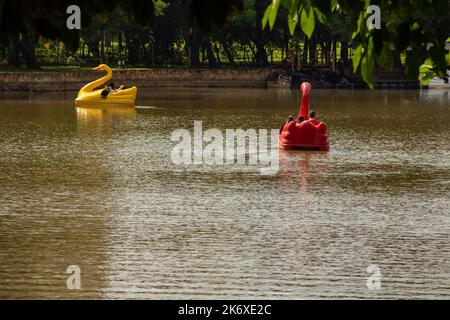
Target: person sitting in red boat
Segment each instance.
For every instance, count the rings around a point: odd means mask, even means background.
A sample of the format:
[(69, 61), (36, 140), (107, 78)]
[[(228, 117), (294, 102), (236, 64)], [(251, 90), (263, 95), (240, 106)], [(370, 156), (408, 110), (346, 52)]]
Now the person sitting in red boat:
[(298, 118), (297, 123), (299, 124), (304, 121), (304, 118), (301, 114)]
[(287, 119), (286, 124), (290, 123), (290, 122), (294, 121), (294, 116), (290, 115)]
[(310, 113), (309, 111), (309, 122), (310, 120), (313, 124), (317, 125), (321, 122), (320, 121), (316, 119), (316, 113), (315, 111), (311, 111)]

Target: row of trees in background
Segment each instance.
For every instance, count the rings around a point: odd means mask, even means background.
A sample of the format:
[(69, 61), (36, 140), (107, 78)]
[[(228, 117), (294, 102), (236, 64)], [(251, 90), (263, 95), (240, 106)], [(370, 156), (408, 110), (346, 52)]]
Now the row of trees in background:
[(129, 19), (123, 8), (119, 5), (106, 16), (95, 17), (89, 25), (82, 28), (80, 35), (80, 44), (77, 52), (71, 52), (60, 40), (36, 39), (26, 33), (18, 33), (11, 36), (8, 45), (0, 47), (1, 63), (20, 67), (37, 68), (50, 65), (92, 65), (99, 62), (104, 62), (116, 67), (185, 66), (195, 67), (200, 66), (243, 65), (265, 66), (272, 63), (286, 62), (294, 64), (323, 63), (330, 64), (335, 63), (337, 59), (348, 60), (348, 48), (352, 45), (350, 38), (352, 30), (349, 22), (337, 14), (333, 15), (329, 25), (319, 25), (310, 39), (299, 29), (293, 35), (289, 32), (287, 24), (287, 11), (281, 12), (278, 20), (272, 30), (262, 28), (262, 21), (265, 11), (271, 0), (245, 0), (241, 11), (229, 18), (225, 25), (213, 26), (207, 33), (198, 26), (190, 23), (190, 6), (182, 1), (155, 1), (155, 19), (153, 27), (142, 25)]
[[(50, 65), (91, 66), (100, 62), (107, 63), (115, 67), (188, 66), (248, 65), (265, 66), (271, 63), (289, 63), (295, 67), (307, 65), (325, 64), (335, 71), (338, 63), (360, 71), (363, 79), (371, 86), (375, 64), (389, 71), (399, 60), (402, 53), (407, 74), (415, 79), (420, 75), (429, 80), (435, 74), (444, 79), (450, 62), (450, 55), (445, 48), (445, 41), (450, 35), (450, 0), (255, 0), (108, 0), (80, 0), (83, 22), (81, 32), (68, 31), (64, 24), (65, 8), (70, 4), (71, 0), (36, 0), (31, 3), (24, 0), (0, 1), (0, 64), (31, 68)], [(366, 26), (367, 9), (372, 3), (382, 8), (381, 29), (371, 29)]]

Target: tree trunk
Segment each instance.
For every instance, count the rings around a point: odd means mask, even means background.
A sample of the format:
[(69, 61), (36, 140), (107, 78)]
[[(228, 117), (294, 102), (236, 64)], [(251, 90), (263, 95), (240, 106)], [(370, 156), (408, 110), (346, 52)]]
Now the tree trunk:
[(189, 38), (188, 45), (188, 50), (189, 66), (192, 67), (196, 67), (200, 65), (199, 55), (200, 55), (199, 34), (198, 32), (193, 31), (191, 35), (187, 37)]
[(151, 50), (152, 58), (152, 66), (156, 65), (155, 64), (155, 49), (154, 42), (152, 42), (151, 48), (152, 52)]
[(309, 38), (308, 48), (309, 46), (309, 63), (312, 64), (316, 64), (317, 62), (317, 58), (316, 54), (317, 54), (316, 46), (316, 42), (314, 36), (312, 36), (310, 40)]
[(308, 59), (309, 45), (309, 41), (305, 35), (304, 44), (304, 45), (302, 57), (302, 64), (305, 65), (308, 63)]
[(216, 45), (218, 44), (214, 44), (214, 51), (216, 55), (216, 59), (218, 64), (220, 65), (221, 64), (220, 55), (220, 51), (218, 46)]
[(255, 50), (255, 49), (250, 43), (250, 49), (252, 53), (253, 57), (252, 58), (252, 62), (255, 63), (255, 61), (258, 65), (262, 65), (261, 64), (257, 62), (257, 50)]
[(227, 44), (226, 40), (222, 40), (221, 43), (224, 50), (224, 52), (228, 60), (231, 65), (235, 65), (235, 63), (234, 56), (229, 47), (228, 42)]
[(208, 59), (209, 67), (213, 67), (217, 66), (217, 61), (215, 57), (211, 43), (209, 39), (207, 39), (204, 44), (205, 45)]
[(286, 28), (286, 24), (283, 24), (284, 44), (285, 49), (286, 53), (285, 57), (286, 61), (288, 59), (289, 51), (289, 32), (287, 26)]
[(35, 46), (33, 38), (27, 34), (22, 34), (22, 37), (18, 33), (11, 36), (10, 41), (9, 59), (9, 63), (15, 66), (20, 67), (23, 62), (28, 69), (39, 69), (40, 67), (35, 54)]
[(206, 55), (205, 51), (206, 51), (204, 47), (201, 47), (200, 50), (201, 60), (200, 58), (200, 63), (203, 64), (205, 63), (207, 58), (206, 59)]
[(348, 46), (347, 41), (342, 41), (341, 44), (341, 53), (340, 58), (344, 64), (347, 64), (348, 60)]
[(118, 45), (119, 57), (122, 53), (122, 32), (119, 32), (118, 37)]
[(241, 45), (241, 49), (243, 53), (243, 57), (245, 65), (247, 62), (247, 54), (246, 47), (245, 45)]
[(337, 41), (335, 40), (334, 39), (332, 44), (333, 46), (332, 50), (331, 65), (331, 69), (332, 71), (336, 71), (337, 59)]
[(9, 55), (8, 60), (9, 64), (13, 65), (14, 66), (19, 67), (21, 66), (20, 55), (20, 41), (19, 34), (15, 33), (10, 36), (9, 51)]
[(261, 22), (265, 11), (267, 6), (266, 1), (259, 0), (255, 2), (254, 8), (256, 13), (255, 18), (255, 26), (256, 24), (255, 37), (254, 41), (256, 48), (256, 53), (254, 57), (257, 65), (264, 66), (268, 66), (268, 60), (267, 53), (265, 47), (265, 39), (263, 30)]
[(23, 39), (24, 45), (24, 53), (25, 63), (28, 69), (39, 69), (40, 67), (35, 54), (35, 43), (33, 37), (27, 34), (26, 34)]
[(103, 31), (102, 34), (100, 42), (100, 63), (102, 64), (106, 63), (105, 58), (105, 31)]

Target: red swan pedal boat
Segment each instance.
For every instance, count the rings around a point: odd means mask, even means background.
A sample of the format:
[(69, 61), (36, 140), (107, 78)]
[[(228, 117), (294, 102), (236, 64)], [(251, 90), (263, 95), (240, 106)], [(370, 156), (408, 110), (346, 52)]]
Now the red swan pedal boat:
[[(302, 93), (302, 98), (300, 111), (296, 121), (291, 121), (282, 125), (280, 129), (279, 138), (279, 144), (281, 149), (296, 150), (329, 150), (328, 129), (325, 123), (319, 120), (309, 118), (309, 95), (311, 88), (310, 83), (305, 82), (301, 84), (300, 89)], [(303, 121), (299, 122), (297, 121), (303, 116)]]

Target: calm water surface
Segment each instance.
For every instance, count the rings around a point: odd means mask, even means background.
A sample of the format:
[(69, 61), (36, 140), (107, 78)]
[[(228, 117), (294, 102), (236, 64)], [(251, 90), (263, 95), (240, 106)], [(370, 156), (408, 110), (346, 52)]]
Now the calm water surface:
[[(330, 128), (331, 152), (280, 152), (280, 172), (273, 176), (265, 176), (245, 166), (214, 166), (180, 167), (171, 162), (171, 131), (180, 128), (192, 130), (194, 120), (203, 120), (203, 128), (266, 128), (278, 128), (288, 115), (297, 111), (299, 92), (286, 90), (235, 89), (143, 89), (139, 94), (138, 109), (74, 109), (72, 95), (34, 95), (18, 97), (0, 96), (0, 298), (282, 298), (450, 298), (450, 124), (449, 91), (357, 91), (313, 90), (311, 105)], [(367, 268), (375, 263), (381, 270), (381, 290), (367, 290)], [(78, 265), (81, 269), (81, 290), (67, 290), (68, 265)]]

